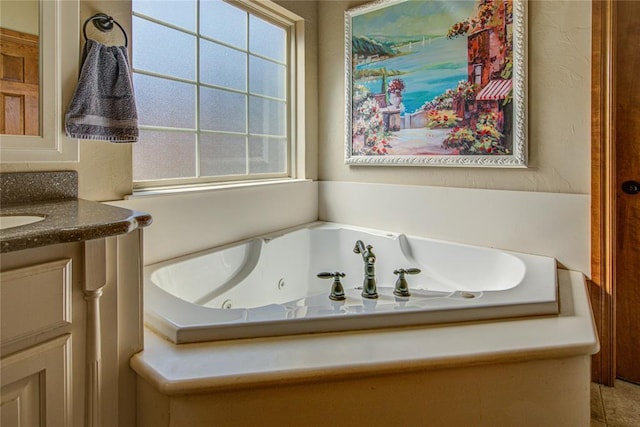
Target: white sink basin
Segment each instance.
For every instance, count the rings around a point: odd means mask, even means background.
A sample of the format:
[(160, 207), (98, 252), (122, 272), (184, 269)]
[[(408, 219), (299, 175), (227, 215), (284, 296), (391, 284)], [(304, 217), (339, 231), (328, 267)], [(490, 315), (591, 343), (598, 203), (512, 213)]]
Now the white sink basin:
[(42, 216), (35, 216), (19, 215), (17, 216), (0, 216), (0, 229), (6, 229), (26, 225), (41, 221), (46, 218)]

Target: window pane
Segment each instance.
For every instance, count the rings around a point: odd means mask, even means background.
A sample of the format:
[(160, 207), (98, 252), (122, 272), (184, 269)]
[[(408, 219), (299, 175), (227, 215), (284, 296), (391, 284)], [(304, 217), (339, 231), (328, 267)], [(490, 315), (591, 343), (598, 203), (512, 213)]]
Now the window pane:
[(196, 86), (184, 83), (138, 74), (134, 74), (134, 84), (140, 125), (153, 125), (167, 127), (174, 127), (195, 129)]
[(196, 29), (196, 0), (165, 0), (161, 1), (155, 0), (133, 0), (132, 5), (132, 10), (134, 11), (183, 28), (193, 31)]
[(137, 181), (145, 180), (175, 178), (196, 176), (196, 146), (195, 133), (152, 131), (141, 130), (139, 142), (133, 145), (133, 179)]
[(266, 60), (251, 56), (250, 59), (250, 89), (251, 93), (259, 94), (284, 99), (285, 97), (286, 67)]
[(285, 136), (286, 132), (286, 110), (284, 102), (270, 100), (251, 96), (250, 101), (249, 115), (250, 119), (249, 128), (249, 133), (269, 135)]
[(249, 137), (250, 171), (251, 174), (262, 173), (282, 173), (286, 172), (286, 139), (279, 138)]
[(200, 5), (200, 34), (246, 50), (247, 28), (247, 12), (241, 10), (220, 0), (201, 0)]
[(285, 62), (286, 42), (286, 33), (284, 29), (263, 20), (250, 14), (250, 52), (283, 62)]
[[(133, 46), (133, 60), (134, 68), (187, 79), (195, 80), (196, 48), (196, 37), (151, 22), (137, 17), (133, 17), (133, 30), (136, 36)], [(176, 60), (176, 55), (179, 51), (180, 61)], [(162, 43), (157, 42), (162, 39)]]
[(214, 89), (201, 87), (200, 98), (200, 128), (206, 130), (241, 132), (246, 132), (246, 97), (245, 95)]
[(288, 27), (272, 23), (266, 15), (254, 16), (255, 11), (231, 0), (132, 0), (132, 9), (137, 16), (132, 16), (132, 64), (140, 127), (140, 143), (133, 145), (134, 181), (157, 181), (184, 178), (188, 181), (218, 181), (231, 178), (248, 179), (253, 174), (287, 174), (290, 168), (289, 113), (289, 74), (288, 53), (290, 40)]
[(242, 52), (214, 43), (205, 40), (201, 40), (200, 61), (200, 79), (203, 83), (226, 87), (244, 91), (246, 88), (246, 54)]
[(201, 134), (199, 146), (200, 148), (200, 161), (201, 175), (206, 176), (239, 175), (246, 175), (246, 137), (241, 136)]

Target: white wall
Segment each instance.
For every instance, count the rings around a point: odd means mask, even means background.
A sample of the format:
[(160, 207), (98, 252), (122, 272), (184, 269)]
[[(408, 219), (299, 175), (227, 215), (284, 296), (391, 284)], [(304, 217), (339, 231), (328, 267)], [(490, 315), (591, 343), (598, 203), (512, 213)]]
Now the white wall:
[(221, 188), (210, 190), (202, 190), (179, 194), (136, 197), (129, 200), (110, 202), (114, 205), (150, 213), (154, 219), (152, 225), (144, 230), (144, 261), (146, 265), (182, 255), (233, 242), (277, 230), (287, 228), (317, 220), (318, 208), (317, 182), (307, 180), (294, 182), (265, 184), (257, 186)]
[(589, 208), (590, 200), (588, 195), (534, 192), (473, 189), (385, 184), (305, 181), (273, 183), (249, 187), (234, 187), (137, 197), (122, 201), (114, 201), (109, 204), (150, 213), (154, 223), (145, 229), (144, 252), (146, 265), (270, 232), (318, 220), (350, 224), (456, 242), (553, 257), (557, 259), (562, 267), (590, 274)]
[(39, 15), (39, 5), (38, 1), (32, 0), (3, 0), (0, 4), (0, 27), (34, 35), (40, 35), (39, 20), (32, 18)]
[(530, 169), (520, 169), (425, 167), (389, 167), (349, 166), (344, 164), (345, 121), (344, 94), (344, 11), (365, 1), (319, 0), (319, 7), (319, 125), (319, 180), (477, 188), (482, 188), (586, 194), (590, 193), (590, 111), (591, 1), (538, 0), (528, 1), (529, 48), (528, 53), (529, 84), (528, 89)]
[(473, 189), (386, 184), (355, 183), (325, 181), (319, 183), (319, 220), (358, 225), (431, 238), (553, 257), (566, 268), (590, 274), (589, 195), (517, 191)]

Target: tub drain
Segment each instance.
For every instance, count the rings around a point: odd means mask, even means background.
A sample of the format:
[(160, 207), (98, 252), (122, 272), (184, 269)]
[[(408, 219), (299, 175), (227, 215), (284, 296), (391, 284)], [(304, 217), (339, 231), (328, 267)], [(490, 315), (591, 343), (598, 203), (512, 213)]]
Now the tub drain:
[(232, 303), (230, 299), (226, 299), (222, 304), (222, 309), (231, 309), (232, 307)]
[(277, 286), (279, 290), (282, 290), (284, 288), (285, 284), (285, 281), (282, 277), (278, 282)]
[(460, 296), (461, 295), (464, 298), (469, 298), (467, 299), (474, 298), (475, 298), (475, 295), (471, 293), (467, 292), (461, 292)]

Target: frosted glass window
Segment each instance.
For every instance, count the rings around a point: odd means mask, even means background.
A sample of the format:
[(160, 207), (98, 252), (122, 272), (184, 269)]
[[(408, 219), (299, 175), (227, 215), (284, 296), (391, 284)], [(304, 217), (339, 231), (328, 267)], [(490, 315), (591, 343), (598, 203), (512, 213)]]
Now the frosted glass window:
[(200, 140), (200, 170), (202, 176), (242, 175), (246, 174), (246, 137), (242, 136), (206, 134), (202, 134)]
[(288, 45), (300, 45), (295, 39), (294, 22), (271, 9), (271, 3), (258, 0), (132, 0), (132, 63), (141, 138), (140, 143), (133, 145), (134, 179), (136, 187), (197, 183), (235, 179), (258, 179), (262, 177), (289, 176), (291, 148), (289, 137), (290, 121), (290, 75), (295, 75), (294, 64), (289, 64)]
[(220, 0), (200, 0), (200, 31), (202, 35), (241, 48), (246, 49), (247, 31), (247, 12), (224, 2)]
[(250, 15), (250, 52), (255, 53), (284, 63), (286, 54), (286, 32), (284, 29), (255, 16)]
[(287, 163), (287, 148), (286, 139), (282, 138), (250, 137), (249, 141), (250, 173), (282, 173), (286, 172)]
[(205, 40), (201, 40), (200, 49), (200, 80), (202, 83), (225, 87), (240, 90), (246, 90), (246, 69), (247, 55), (240, 51), (226, 47), (216, 43), (210, 42)]
[(137, 13), (143, 14), (154, 18), (192, 31), (196, 31), (196, 12), (197, 2), (193, 0), (132, 0), (132, 10)]
[(141, 130), (139, 141), (134, 145), (133, 156), (133, 180), (141, 180), (179, 178), (196, 176), (196, 133), (151, 131)]
[(139, 121), (140, 125), (153, 125), (158, 126), (195, 129), (196, 105), (196, 86), (180, 82), (138, 74), (134, 74), (134, 84)]
[(250, 115), (249, 132), (255, 134), (285, 136), (286, 132), (286, 106), (284, 102), (277, 101), (251, 96), (250, 100), (249, 117)]
[(242, 132), (246, 132), (246, 96), (236, 93), (202, 87), (200, 94), (200, 127), (205, 130)]
[[(195, 70), (196, 66), (196, 38), (191, 35), (133, 16), (133, 30), (137, 36), (133, 45), (133, 65), (135, 69), (143, 70), (190, 80), (195, 80), (196, 76)], [(178, 52), (181, 60), (175, 60)], [(157, 42), (162, 39), (162, 43)]]
[(250, 58), (250, 89), (251, 93), (263, 95), (285, 99), (286, 75), (286, 66), (252, 56)]

